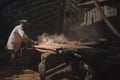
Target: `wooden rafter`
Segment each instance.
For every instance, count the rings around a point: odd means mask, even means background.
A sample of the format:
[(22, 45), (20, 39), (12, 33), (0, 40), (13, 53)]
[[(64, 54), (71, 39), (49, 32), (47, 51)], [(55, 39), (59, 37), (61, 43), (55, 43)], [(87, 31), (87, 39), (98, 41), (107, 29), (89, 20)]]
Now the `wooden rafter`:
[[(94, 4), (94, 1), (90, 0), (92, 1), (88, 1), (83, 3), (78, 4), (78, 6), (84, 6)], [(99, 3), (107, 2), (109, 0), (98, 0)]]

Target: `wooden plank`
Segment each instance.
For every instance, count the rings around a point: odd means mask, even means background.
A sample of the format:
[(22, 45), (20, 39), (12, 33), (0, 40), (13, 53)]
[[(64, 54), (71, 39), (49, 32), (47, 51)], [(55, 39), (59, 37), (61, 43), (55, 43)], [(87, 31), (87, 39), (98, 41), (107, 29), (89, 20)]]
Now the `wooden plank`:
[[(94, 1), (89, 1), (87, 2), (86, 2), (78, 4), (78, 6), (84, 6), (94, 4)], [(99, 3), (105, 2), (109, 0), (98, 0)]]

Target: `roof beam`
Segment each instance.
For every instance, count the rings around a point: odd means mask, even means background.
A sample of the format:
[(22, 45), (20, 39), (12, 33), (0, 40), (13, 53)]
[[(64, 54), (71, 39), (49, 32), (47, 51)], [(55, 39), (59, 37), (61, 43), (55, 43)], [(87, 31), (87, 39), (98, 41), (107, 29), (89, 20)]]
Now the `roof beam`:
[[(78, 4), (78, 6), (83, 6), (90, 5), (94, 4), (94, 1), (90, 0), (92, 1), (88, 1), (83, 3)], [(98, 0), (99, 3), (107, 2), (109, 0)]]

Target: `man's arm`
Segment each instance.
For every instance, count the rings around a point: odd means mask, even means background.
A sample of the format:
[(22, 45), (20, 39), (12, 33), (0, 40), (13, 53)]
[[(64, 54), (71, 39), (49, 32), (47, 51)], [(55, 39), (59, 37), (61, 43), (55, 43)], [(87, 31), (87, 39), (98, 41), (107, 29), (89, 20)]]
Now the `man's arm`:
[(22, 28), (20, 27), (18, 27), (18, 32), (21, 37), (23, 42), (33, 45), (37, 44), (36, 43), (36, 42), (26, 35)]
[(38, 43), (30, 38), (25, 34), (23, 36), (23, 41), (26, 43), (33, 45), (37, 45)]

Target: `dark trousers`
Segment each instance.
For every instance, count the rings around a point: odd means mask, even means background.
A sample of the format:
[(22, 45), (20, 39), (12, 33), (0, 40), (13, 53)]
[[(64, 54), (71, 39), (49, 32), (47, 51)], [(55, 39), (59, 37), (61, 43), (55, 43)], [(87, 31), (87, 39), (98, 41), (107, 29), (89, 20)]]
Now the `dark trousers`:
[(17, 53), (13, 50), (8, 50), (8, 51), (10, 55), (10, 60), (9, 64), (14, 67), (16, 68), (17, 62)]

